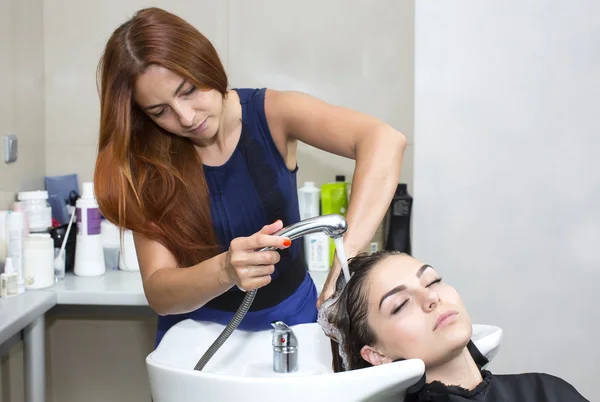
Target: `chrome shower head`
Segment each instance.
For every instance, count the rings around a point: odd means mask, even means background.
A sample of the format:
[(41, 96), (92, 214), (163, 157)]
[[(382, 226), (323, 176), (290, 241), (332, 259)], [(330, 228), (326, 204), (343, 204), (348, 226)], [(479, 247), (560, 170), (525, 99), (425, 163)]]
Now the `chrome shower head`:
[(306, 219), (284, 228), (273, 234), (277, 236), (284, 236), (293, 239), (314, 233), (323, 233), (333, 239), (335, 239), (343, 236), (348, 227), (347, 222), (344, 217), (338, 214), (330, 214)]

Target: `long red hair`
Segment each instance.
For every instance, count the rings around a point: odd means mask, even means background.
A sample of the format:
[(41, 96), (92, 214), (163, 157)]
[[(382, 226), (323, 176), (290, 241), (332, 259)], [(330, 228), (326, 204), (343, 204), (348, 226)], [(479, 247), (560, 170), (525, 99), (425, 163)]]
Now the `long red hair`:
[(183, 19), (158, 8), (147, 8), (136, 13), (134, 17), (119, 27), (109, 39), (98, 67), (101, 111), (99, 145), (94, 175), (95, 194), (102, 214), (110, 221), (120, 227), (132, 230), (159, 242), (172, 252), (181, 266), (193, 265), (217, 254), (219, 250), (210, 212), (210, 201), (201, 161), (192, 143), (187, 139), (169, 133), (152, 121), (133, 101), (133, 91), (136, 78), (151, 65), (158, 65), (175, 72), (201, 89), (215, 89), (226, 97), (228, 82), (227, 77), (216, 50), (207, 38)]

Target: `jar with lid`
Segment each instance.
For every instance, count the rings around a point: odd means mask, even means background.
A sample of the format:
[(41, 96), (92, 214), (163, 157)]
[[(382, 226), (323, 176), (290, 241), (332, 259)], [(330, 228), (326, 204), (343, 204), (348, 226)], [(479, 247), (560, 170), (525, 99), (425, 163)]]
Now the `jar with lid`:
[(47, 232), (52, 226), (52, 213), (51, 208), (48, 202), (48, 191), (25, 191), (18, 193), (18, 199), (22, 204), (23, 210), (27, 216), (29, 231), (33, 233), (38, 232)]

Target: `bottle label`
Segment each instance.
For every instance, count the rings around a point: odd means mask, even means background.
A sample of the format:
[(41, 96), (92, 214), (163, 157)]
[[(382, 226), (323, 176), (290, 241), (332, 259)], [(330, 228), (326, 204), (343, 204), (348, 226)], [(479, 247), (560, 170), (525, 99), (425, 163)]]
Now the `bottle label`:
[(306, 237), (310, 251), (308, 260), (309, 270), (320, 271), (324, 271), (329, 269), (328, 263), (329, 255), (329, 248), (327, 247), (329, 239), (325, 235), (315, 234), (311, 234)]
[(401, 199), (399, 200), (394, 201), (393, 205), (392, 214), (395, 216), (408, 216), (410, 213), (410, 202)]
[(97, 235), (101, 233), (101, 214), (98, 208), (91, 208), (87, 210), (87, 235)]
[(7, 297), (14, 296), (18, 294), (18, 289), (17, 274), (2, 274), (0, 277), (0, 297), (6, 298)]
[(101, 233), (101, 214), (98, 208), (91, 208), (85, 209), (85, 214), (81, 208), (76, 208), (77, 235), (97, 235)]
[(76, 210), (76, 217), (75, 217), (77, 229), (77, 235), (81, 235), (83, 230), (83, 224), (82, 219), (81, 208), (77, 207)]
[(23, 242), (23, 234), (21, 230), (17, 230), (9, 228), (8, 231), (8, 242), (7, 249), (8, 251), (7, 256), (12, 258), (14, 272), (20, 274), (23, 268), (22, 264)]

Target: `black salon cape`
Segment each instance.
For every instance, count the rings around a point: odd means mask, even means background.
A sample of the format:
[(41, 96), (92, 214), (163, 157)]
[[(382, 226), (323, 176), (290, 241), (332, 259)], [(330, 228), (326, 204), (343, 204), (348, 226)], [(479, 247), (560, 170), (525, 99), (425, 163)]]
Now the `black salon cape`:
[(552, 375), (535, 373), (508, 375), (495, 375), (486, 370), (482, 370), (483, 381), (473, 390), (467, 390), (457, 386), (447, 386), (439, 382), (434, 382), (424, 385), (418, 392), (406, 395), (405, 402), (530, 402), (590, 402), (577, 392), (575, 388), (565, 381)]
[(427, 384), (425, 374), (419, 383), (409, 388), (404, 402), (588, 402), (572, 385), (561, 379), (551, 375), (539, 373), (531, 373), (508, 375), (495, 375), (481, 367), (490, 362), (476, 347), (472, 341), (466, 346), (481, 372), (483, 380), (475, 389), (469, 390), (456, 386), (448, 386), (437, 381)]

